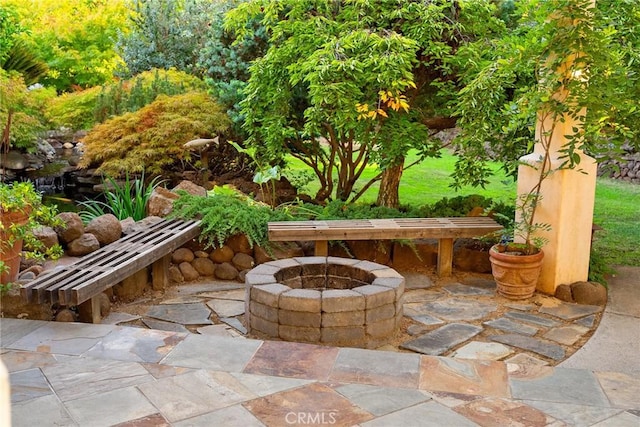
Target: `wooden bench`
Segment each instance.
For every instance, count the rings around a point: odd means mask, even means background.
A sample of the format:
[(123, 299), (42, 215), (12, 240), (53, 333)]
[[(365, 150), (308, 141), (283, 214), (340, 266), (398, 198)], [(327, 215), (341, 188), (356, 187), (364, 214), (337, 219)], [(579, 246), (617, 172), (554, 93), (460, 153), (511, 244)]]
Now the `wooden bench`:
[(437, 272), (441, 276), (451, 276), (453, 257), (453, 239), (458, 238), (465, 238), (481, 236), (504, 228), (490, 217), (460, 217), (458, 218), (419, 218), (352, 220), (298, 221), (268, 222), (268, 236), (271, 241), (315, 241), (315, 254), (319, 256), (328, 256), (328, 240), (373, 240), (418, 239), (424, 238), (439, 239)]
[(152, 284), (154, 289), (164, 289), (168, 282), (168, 269), (172, 252), (200, 234), (200, 221), (169, 220), (165, 219), (130, 234), (83, 257), (75, 263), (46, 272), (21, 287), (21, 295), (28, 302), (45, 303), (43, 302), (58, 303), (64, 306), (77, 306), (87, 301), (91, 300), (91, 315), (93, 323), (100, 323), (99, 294), (142, 269), (152, 264)]

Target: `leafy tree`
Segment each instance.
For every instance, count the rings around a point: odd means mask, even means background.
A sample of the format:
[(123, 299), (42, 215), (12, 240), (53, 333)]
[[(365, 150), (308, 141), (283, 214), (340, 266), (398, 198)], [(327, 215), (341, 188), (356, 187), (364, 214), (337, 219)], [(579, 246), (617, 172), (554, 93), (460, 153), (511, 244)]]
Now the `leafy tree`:
[(130, 33), (121, 31), (118, 36), (117, 47), (126, 65), (126, 70), (121, 70), (121, 75), (130, 76), (155, 68), (166, 69), (173, 68), (197, 75), (202, 76), (196, 65), (210, 25), (211, 16), (218, 6), (217, 2), (209, 0), (136, 0), (131, 3)]
[[(581, 147), (594, 157), (603, 158), (618, 154), (625, 142), (639, 147), (640, 115), (636, 101), (640, 93), (640, 28), (637, 24), (640, 14), (640, 3), (633, 1), (598, 0), (594, 9), (587, 0), (560, 0), (552, 2), (528, 0), (516, 3), (517, 25), (511, 35), (492, 41), (492, 49), (472, 44), (463, 47), (458, 57), (468, 66), (457, 103), (458, 122), (462, 129), (458, 143), (460, 158), (454, 173), (455, 185), (484, 185), (492, 171), (486, 166), (489, 159), (504, 161), (505, 170), (515, 175), (519, 158), (533, 149), (536, 118), (544, 111), (559, 120), (568, 115), (582, 123), (563, 149), (562, 157), (567, 167), (576, 166), (579, 159), (575, 151)], [(573, 70), (573, 77), (558, 78), (557, 70), (563, 67)]]
[(48, 74), (41, 80), (42, 84), (55, 86), (59, 92), (67, 91), (76, 86), (84, 88), (101, 84), (112, 79), (113, 73), (121, 60), (114, 50), (114, 45), (118, 30), (126, 31), (128, 11), (123, 0), (1, 0), (5, 6), (11, 7), (19, 13), (20, 24), (28, 31), (21, 33), (20, 37), (32, 51), (46, 62), (49, 68)]
[(463, 42), (504, 28), (493, 16), (494, 9), (489, 2), (477, 0), (465, 2), (447, 1), (421, 2), (389, 1), (354, 1), (332, 2), (308, 0), (275, 1), (253, 0), (242, 4), (228, 13), (227, 28), (234, 30), (241, 41), (254, 33), (249, 23), (259, 20), (268, 31), (269, 46), (265, 55), (253, 63), (242, 111), (249, 136), (248, 141), (274, 160), (288, 154), (300, 159), (314, 171), (321, 185), (315, 198), (322, 201), (333, 196), (341, 200), (358, 199), (354, 186), (367, 164), (377, 163), (383, 171), (374, 180), (383, 178), (378, 203), (391, 206), (399, 204), (397, 192), (405, 155), (409, 149), (417, 149), (423, 157), (437, 154), (441, 143), (430, 136), (430, 129), (452, 114), (450, 108), (456, 84), (448, 60)]
[(123, 175), (127, 172), (135, 173), (145, 171), (152, 176), (166, 173), (177, 164), (192, 161), (191, 153), (182, 146), (185, 142), (198, 138), (211, 138), (226, 131), (229, 126), (229, 120), (223, 110), (207, 93), (195, 91), (180, 95), (172, 96), (161, 95), (152, 103), (135, 112), (116, 117), (92, 128), (84, 139), (85, 150), (80, 167), (97, 167), (99, 171), (112, 176)]
[(9, 5), (0, 5), (0, 62), (4, 60), (15, 41), (15, 35), (23, 31), (23, 29), (19, 22), (19, 16), (16, 10)]

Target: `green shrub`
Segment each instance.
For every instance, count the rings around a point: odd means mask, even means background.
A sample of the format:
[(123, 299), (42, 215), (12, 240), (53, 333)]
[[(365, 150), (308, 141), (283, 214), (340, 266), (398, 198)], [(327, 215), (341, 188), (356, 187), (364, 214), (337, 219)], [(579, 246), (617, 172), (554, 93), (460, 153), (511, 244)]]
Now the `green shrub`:
[(181, 198), (174, 202), (172, 216), (188, 219), (201, 218), (201, 241), (214, 248), (221, 247), (228, 238), (237, 234), (242, 234), (246, 235), (251, 245), (268, 246), (267, 225), (268, 221), (279, 221), (293, 219), (284, 210), (272, 209), (268, 206), (254, 201), (248, 197), (232, 193), (211, 191), (208, 197), (195, 196), (181, 192)]
[(51, 100), (45, 111), (47, 119), (52, 123), (54, 127), (68, 127), (75, 130), (82, 130), (89, 129), (96, 123), (95, 114), (96, 103), (102, 89), (98, 86), (84, 90), (69, 93), (65, 93)]
[(124, 183), (121, 185), (110, 177), (103, 179), (103, 187), (112, 189), (104, 192), (105, 202), (93, 200), (78, 203), (84, 209), (79, 212), (79, 214), (85, 224), (97, 217), (107, 213), (111, 213), (121, 220), (131, 217), (136, 221), (143, 219), (146, 215), (146, 205), (152, 193), (157, 186), (161, 184), (160, 177), (156, 177), (145, 185), (145, 177), (143, 172), (142, 177), (131, 180), (127, 172)]
[(98, 167), (98, 171), (111, 176), (123, 175), (127, 171), (132, 173), (145, 171), (154, 176), (164, 174), (174, 163), (192, 161), (191, 153), (183, 147), (184, 143), (196, 138), (211, 138), (225, 132), (229, 126), (229, 119), (219, 105), (205, 92), (192, 92), (174, 96), (160, 95), (157, 100), (137, 111), (113, 118), (93, 128), (83, 140), (86, 148), (80, 167)]

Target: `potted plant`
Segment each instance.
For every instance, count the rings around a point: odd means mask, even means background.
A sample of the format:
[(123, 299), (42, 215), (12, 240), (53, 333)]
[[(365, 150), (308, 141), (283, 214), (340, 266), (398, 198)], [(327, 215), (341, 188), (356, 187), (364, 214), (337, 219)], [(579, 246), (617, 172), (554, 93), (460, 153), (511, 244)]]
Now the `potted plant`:
[[(60, 246), (47, 247), (33, 235), (34, 229), (46, 225), (53, 226), (62, 225), (56, 217), (56, 208), (43, 205), (41, 194), (36, 191), (31, 182), (19, 182), (7, 184), (0, 181), (0, 285), (3, 289), (16, 280), (19, 272), (21, 257), (34, 259), (55, 258), (63, 254)], [(26, 249), (23, 253), (23, 247)]]

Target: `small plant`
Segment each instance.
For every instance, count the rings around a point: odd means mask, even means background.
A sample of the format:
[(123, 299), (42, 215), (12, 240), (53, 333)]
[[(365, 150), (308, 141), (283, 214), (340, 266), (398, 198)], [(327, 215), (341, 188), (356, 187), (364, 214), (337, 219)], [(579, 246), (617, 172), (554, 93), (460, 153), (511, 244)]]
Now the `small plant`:
[(214, 248), (221, 247), (228, 238), (237, 234), (245, 234), (251, 245), (268, 246), (267, 225), (268, 221), (279, 221), (293, 218), (284, 211), (271, 208), (267, 205), (255, 201), (251, 198), (226, 188), (216, 187), (209, 193), (208, 197), (196, 196), (183, 193), (179, 199), (174, 202), (173, 209), (171, 216), (188, 219), (201, 218), (201, 241)]
[(280, 180), (281, 176), (281, 171), (278, 165), (273, 166), (261, 162), (257, 155), (255, 147), (248, 148), (244, 148), (232, 141), (228, 141), (238, 152), (249, 156), (252, 160), (256, 168), (256, 171), (253, 178), (253, 182), (259, 185), (262, 193), (262, 199), (266, 201), (265, 186), (269, 183), (270, 196), (269, 200), (272, 207), (276, 207), (276, 181)]
[(122, 185), (110, 176), (103, 180), (103, 187), (112, 189), (104, 192), (106, 202), (92, 200), (79, 203), (84, 208), (79, 214), (85, 224), (94, 218), (109, 213), (111, 213), (121, 220), (131, 217), (136, 221), (143, 219), (146, 215), (146, 206), (149, 199), (155, 188), (162, 184), (159, 175), (149, 182), (146, 186), (144, 172), (139, 179), (130, 180), (129, 173), (126, 173), (125, 181)]
[[(0, 226), (0, 256), (0, 274), (12, 273), (9, 277), (18, 275), (16, 271), (10, 272), (9, 260), (4, 256), (9, 256), (15, 250), (20, 251), (13, 245), (22, 241), (22, 256), (29, 259), (41, 260), (45, 258), (56, 258), (62, 255), (62, 249), (58, 244), (48, 248), (34, 236), (33, 230), (42, 226), (59, 226), (63, 223), (56, 218), (57, 210), (55, 206), (47, 206), (43, 204), (41, 194), (36, 191), (31, 182), (20, 182), (8, 184), (0, 183)], [(0, 290), (8, 290), (8, 283), (2, 283)], [(14, 215), (23, 218), (18, 221), (9, 221)]]

